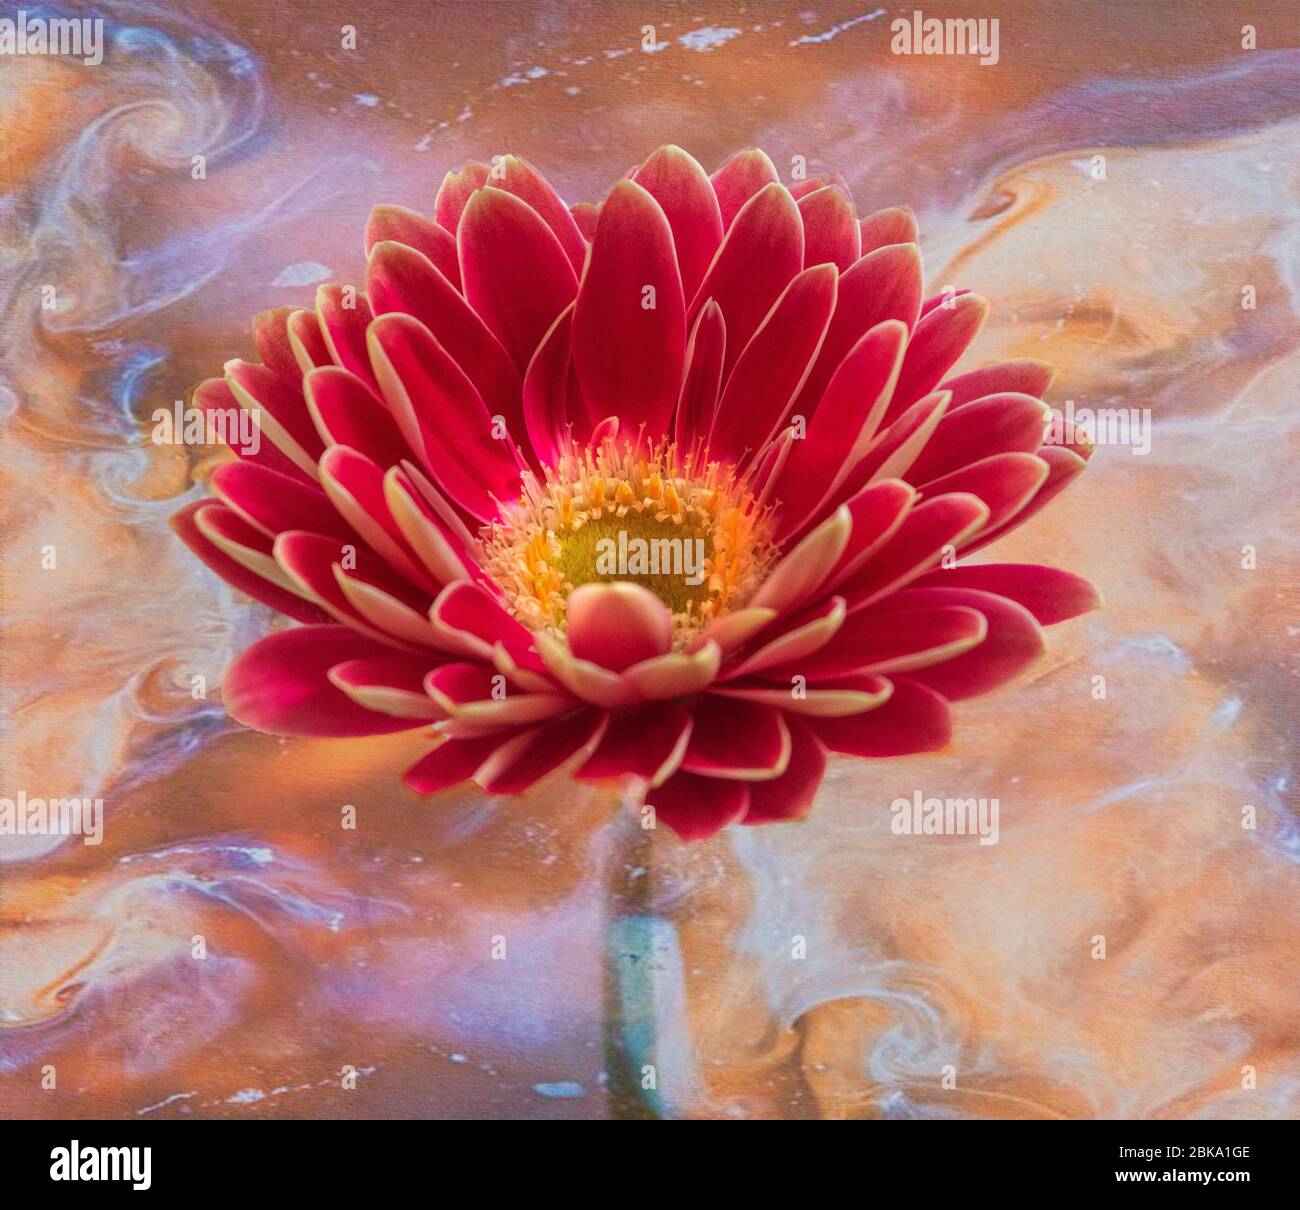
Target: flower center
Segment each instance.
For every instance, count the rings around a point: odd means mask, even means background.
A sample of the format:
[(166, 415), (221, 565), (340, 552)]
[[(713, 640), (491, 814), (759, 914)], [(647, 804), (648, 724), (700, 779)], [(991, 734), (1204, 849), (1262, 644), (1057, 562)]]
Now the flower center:
[(718, 617), (743, 605), (760, 583), (775, 554), (768, 510), (756, 499), (747, 480), (729, 467), (707, 462), (698, 449), (683, 457), (673, 443), (664, 442), (649, 450), (610, 438), (593, 448), (570, 448), (541, 478), (526, 472), (521, 499), (503, 508), (503, 517), (482, 530), (485, 569), (497, 580), (514, 615), (528, 627), (564, 634), (568, 595), (579, 585), (596, 582), (628, 582), (642, 585), (661, 599), (672, 615), (676, 645), (682, 645)]

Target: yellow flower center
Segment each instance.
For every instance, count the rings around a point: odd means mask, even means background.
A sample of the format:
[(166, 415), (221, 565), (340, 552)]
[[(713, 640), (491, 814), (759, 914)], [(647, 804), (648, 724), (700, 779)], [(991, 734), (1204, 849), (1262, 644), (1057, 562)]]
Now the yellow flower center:
[(595, 582), (629, 582), (641, 585), (660, 597), (672, 615), (676, 645), (681, 646), (716, 618), (745, 604), (762, 580), (777, 550), (770, 537), (770, 514), (751, 490), (747, 476), (737, 476), (732, 468), (706, 461), (698, 448), (683, 457), (669, 441), (648, 449), (611, 438), (592, 448), (570, 448), (541, 478), (526, 472), (521, 498), (503, 509), (502, 519), (483, 528), (483, 567), (498, 582), (514, 615), (529, 628), (564, 634), (568, 595), (579, 585)]

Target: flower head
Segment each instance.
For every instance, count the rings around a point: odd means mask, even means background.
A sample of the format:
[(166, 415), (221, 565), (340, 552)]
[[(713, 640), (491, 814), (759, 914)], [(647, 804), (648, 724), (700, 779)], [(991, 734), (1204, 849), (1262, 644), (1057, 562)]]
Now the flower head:
[(437, 745), (405, 774), (409, 787), (430, 793), (473, 777), (491, 793), (516, 794), (562, 765), (584, 780), (635, 780), (661, 818), (688, 839), (728, 825), (802, 818), (834, 753), (876, 757), (939, 749), (950, 738), (949, 702), (991, 690), (1029, 667), (1043, 652), (1042, 628), (1097, 605), (1087, 582), (1049, 567), (960, 561), (1040, 509), (1081, 470), (1091, 449), (1079, 441), (1044, 445), (1049, 367), (1022, 359), (949, 376), (989, 309), (981, 297), (953, 291), (924, 300), (915, 222), (902, 208), (858, 218), (842, 181), (813, 179), (786, 190), (761, 151), (739, 152), (710, 178), (683, 150), (666, 146), (616, 184), (601, 204), (566, 206), (540, 173), (514, 156), (447, 175), (429, 219), (397, 207), (377, 207), (368, 223), (366, 289), (322, 286), (314, 310), (285, 308), (259, 315), (253, 329), (262, 364), (233, 361), (194, 393), (207, 411), (245, 408), (259, 433), (212, 475), (218, 497), (187, 506), (173, 521), (184, 541), (225, 580), (303, 625), (275, 631), (240, 657), (225, 677), (225, 704), (236, 719), (270, 734), (352, 736), (431, 727)]

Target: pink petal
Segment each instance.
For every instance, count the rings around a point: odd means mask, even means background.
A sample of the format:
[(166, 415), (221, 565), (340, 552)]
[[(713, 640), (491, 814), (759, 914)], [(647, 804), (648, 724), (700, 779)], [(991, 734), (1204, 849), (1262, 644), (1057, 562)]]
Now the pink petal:
[(592, 424), (616, 415), (624, 432), (635, 435), (643, 424), (652, 439), (666, 432), (681, 385), (686, 336), (685, 313), (671, 230), (659, 204), (640, 186), (625, 179), (616, 184), (602, 206), (599, 223), (578, 297), (573, 320), (574, 363)]
[(223, 679), (223, 696), (227, 711), (235, 720), (258, 731), (276, 735), (345, 737), (388, 733), (425, 725), (422, 721), (378, 713), (358, 705), (328, 680), (329, 669), (350, 660), (390, 655), (392, 650), (341, 625), (300, 627), (275, 633), (259, 641), (236, 660)]
[(587, 583), (574, 588), (567, 601), (567, 636), (570, 649), (576, 657), (621, 672), (632, 665), (665, 653), (671, 648), (673, 635), (671, 615), (661, 600), (646, 588), (632, 583)]
[(845, 551), (827, 579), (827, 587), (832, 588), (849, 578), (891, 538), (901, 526), (916, 498), (915, 489), (900, 480), (884, 480), (861, 490), (846, 502), (852, 521), (852, 533)]
[(505, 611), (494, 596), (480, 585), (462, 581), (448, 585), (439, 595), (430, 614), (436, 628), (445, 633), (472, 640), (484, 659), (491, 660), (493, 644), (502, 643), (511, 651), (526, 650), (532, 639), (531, 634)]

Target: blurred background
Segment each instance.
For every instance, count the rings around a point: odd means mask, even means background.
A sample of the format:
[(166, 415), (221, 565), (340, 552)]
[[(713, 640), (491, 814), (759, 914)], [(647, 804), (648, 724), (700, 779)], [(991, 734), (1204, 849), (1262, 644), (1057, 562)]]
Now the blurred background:
[[(104, 841), (0, 835), (0, 1112), (9, 1117), (591, 1117), (631, 1111), (684, 1117), (1295, 1117), (1300, 1111), (1300, 846), (1295, 785), (1300, 483), (1300, 15), (1292, 2), (952, 4), (468, 1), (386, 4), (221, 1), (56, 6), (58, 15), (105, 18), (104, 63), (0, 55), (0, 695), (0, 796), (102, 796)], [(464, 790), (421, 801), (397, 780), (428, 740), (284, 741), (243, 731), (223, 715), (220, 673), (273, 619), (214, 578), (170, 535), (166, 517), (199, 494), (221, 451), (150, 443), (151, 416), (251, 347), (252, 313), (310, 299), (318, 282), (362, 280), (364, 218), (380, 200), (428, 211), (444, 171), (513, 151), (541, 167), (568, 201), (591, 200), (663, 142), (679, 142), (711, 171), (735, 148), (762, 145), (787, 179), (795, 160), (848, 179), (860, 212), (907, 203), (919, 213), (929, 291), (964, 285), (992, 299), (993, 316), (964, 365), (1029, 355), (1059, 366), (1049, 404), (1151, 409), (1150, 453), (1103, 443), (1083, 479), (989, 557), (1055, 563), (1093, 578), (1108, 607), (1049, 632), (1049, 656), (1029, 680), (958, 708), (953, 746), (940, 756), (834, 764), (809, 823), (730, 832), (688, 849), (666, 834), (628, 871), (607, 795), (555, 780), (516, 802)], [(892, 835), (888, 804), (915, 793), (999, 798), (1000, 841)], [(926, 16), (999, 19), (999, 60), (891, 55), (890, 22), (919, 6)], [(612, 1085), (607, 1042), (620, 1029), (625, 1053), (657, 1067), (659, 1087), (630, 1107)], [(635, 886), (635, 917), (610, 909), (609, 885)]]

